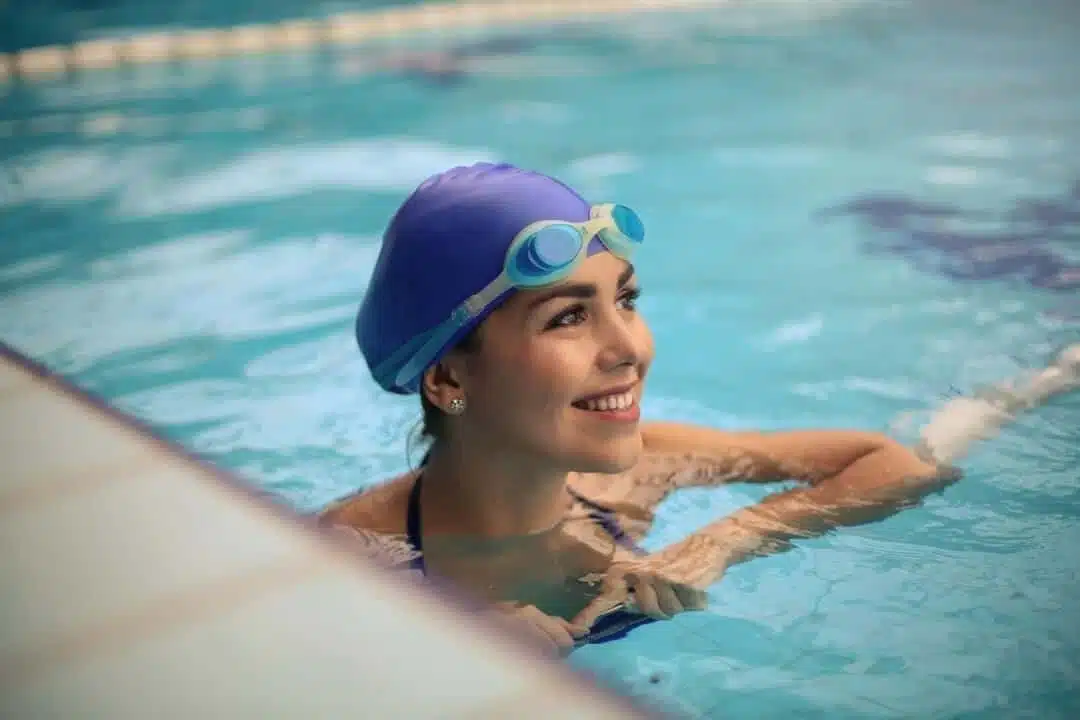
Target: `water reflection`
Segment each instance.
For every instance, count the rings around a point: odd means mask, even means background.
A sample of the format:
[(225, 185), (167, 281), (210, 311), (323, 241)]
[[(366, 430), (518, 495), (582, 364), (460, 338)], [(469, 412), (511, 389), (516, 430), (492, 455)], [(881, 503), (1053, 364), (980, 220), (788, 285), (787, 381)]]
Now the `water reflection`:
[(612, 540), (587, 518), (576, 518), (564, 522), (547, 531), (515, 537), (493, 539), (440, 535), (426, 537), (424, 543), (425, 564), (432, 575), (443, 578), (489, 602), (518, 601), (533, 605), (548, 614), (574, 617), (599, 590), (597, 582), (614, 559), (616, 549)]
[(1080, 262), (1069, 254), (1070, 245), (1075, 249), (1080, 233), (1080, 179), (1058, 196), (1017, 199), (1008, 210), (1001, 212), (975, 211), (942, 203), (935, 203), (897, 194), (866, 194), (820, 211), (816, 218), (825, 222), (840, 217), (854, 217), (863, 233), (865, 249), (871, 252), (884, 252), (903, 256), (918, 268), (957, 280), (1005, 279), (1022, 281), (1035, 288), (1061, 292), (1074, 291), (1080, 287)]

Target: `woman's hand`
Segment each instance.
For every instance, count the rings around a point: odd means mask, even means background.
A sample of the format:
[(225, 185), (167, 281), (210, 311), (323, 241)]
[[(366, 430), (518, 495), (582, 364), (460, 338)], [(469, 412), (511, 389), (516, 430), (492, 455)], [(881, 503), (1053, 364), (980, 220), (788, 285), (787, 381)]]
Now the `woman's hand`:
[(527, 641), (559, 657), (566, 657), (574, 648), (576, 640), (588, 633), (588, 628), (544, 613), (534, 606), (515, 603), (498, 603), (485, 613), (513, 634), (523, 637)]
[(657, 619), (668, 619), (681, 612), (705, 609), (708, 600), (705, 591), (680, 579), (662, 554), (654, 554), (641, 559), (614, 563), (604, 575), (601, 593), (572, 620), (575, 625), (590, 628), (599, 617), (619, 607)]
[(1080, 343), (1064, 348), (1046, 368), (1032, 375), (980, 390), (972, 397), (957, 396), (941, 407), (920, 431), (919, 453), (941, 464), (954, 464), (965, 455), (975, 443), (993, 436), (1003, 426), (1014, 420), (1020, 413), (1037, 407), (1057, 396), (1080, 389)]

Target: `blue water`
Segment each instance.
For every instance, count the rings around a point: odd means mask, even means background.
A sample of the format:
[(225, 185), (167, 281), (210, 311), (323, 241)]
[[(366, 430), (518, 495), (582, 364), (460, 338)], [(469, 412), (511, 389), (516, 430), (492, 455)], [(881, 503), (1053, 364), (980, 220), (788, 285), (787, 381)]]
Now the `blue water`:
[(0, 4), (0, 52), (12, 52), (27, 48), (58, 44), (62, 45), (92, 38), (125, 36), (133, 32), (211, 28), (289, 20), (305, 14), (312, 18), (324, 17), (332, 13), (410, 4), (410, 0), (245, 0), (229, 0), (225, 2), (206, 2), (198, 0), (176, 0), (167, 3), (149, 2), (142, 0), (7, 0)]
[[(1, 109), (0, 336), (182, 442), (304, 510), (404, 468), (407, 436), (420, 416), (415, 401), (378, 393), (353, 346), (350, 326), (389, 212), (420, 179), (451, 164), (498, 158), (555, 172), (594, 198), (631, 203), (645, 217), (651, 236), (639, 264), (659, 353), (645, 405), (647, 415), (737, 428), (852, 427), (887, 430), (906, 412), (918, 418), (949, 395), (1044, 362), (1056, 346), (1080, 340), (1080, 196), (1080, 102), (1075, 4), (958, 1), (933, 11), (927, 3), (768, 3), (516, 38), (524, 53), (478, 57), (465, 77), (360, 73), (358, 57), (284, 58), (180, 70), (103, 73), (64, 83), (9, 90)], [(1073, 625), (1080, 536), (1080, 398), (1073, 396), (1044, 407), (974, 453), (962, 483), (899, 517), (801, 545), (796, 551), (734, 568), (714, 590), (712, 611), (641, 629), (622, 642), (575, 653), (571, 663), (667, 709), (698, 717), (1063, 718), (1080, 714), (1080, 634)], [(657, 547), (765, 494), (770, 488), (732, 488), (683, 494), (665, 506), (649, 543)]]

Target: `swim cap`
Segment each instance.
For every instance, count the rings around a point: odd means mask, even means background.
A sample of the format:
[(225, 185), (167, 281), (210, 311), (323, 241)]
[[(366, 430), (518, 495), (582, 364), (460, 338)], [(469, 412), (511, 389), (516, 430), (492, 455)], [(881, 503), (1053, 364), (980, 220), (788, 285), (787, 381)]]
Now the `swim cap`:
[[(381, 369), (380, 365), (408, 341), (444, 322), (460, 304), (494, 280), (502, 271), (511, 242), (528, 225), (543, 220), (583, 222), (590, 218), (591, 205), (572, 189), (551, 177), (505, 164), (478, 163), (467, 167), (456, 167), (427, 179), (407, 198), (391, 220), (356, 321), (357, 341), (370, 371), (379, 367), (382, 375), (374, 379), (386, 390), (400, 394), (417, 393), (421, 375), (398, 382), (394, 381), (400, 367)], [(432, 365), (510, 296), (510, 290), (453, 335), (437, 354)], [(595, 238), (590, 242), (589, 255), (604, 248)]]

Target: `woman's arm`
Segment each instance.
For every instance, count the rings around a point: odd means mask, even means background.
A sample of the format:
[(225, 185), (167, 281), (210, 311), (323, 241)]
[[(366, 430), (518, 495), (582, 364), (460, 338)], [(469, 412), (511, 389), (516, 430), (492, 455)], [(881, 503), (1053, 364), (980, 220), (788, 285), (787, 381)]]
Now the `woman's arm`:
[(713, 486), (734, 482), (767, 482), (798, 480), (813, 485), (838, 474), (878, 453), (888, 453), (895, 471), (909, 473), (921, 470), (923, 464), (916, 455), (902, 448), (884, 434), (852, 430), (814, 430), (759, 432), (728, 432), (705, 427), (672, 423), (649, 423), (642, 431), (646, 454), (639, 481), (671, 488)]
[[(717, 580), (727, 567), (757, 555), (768, 554), (786, 548), (791, 540), (817, 536), (841, 526), (852, 526), (880, 520), (919, 502), (923, 497), (954, 482), (961, 474), (950, 465), (964, 457), (976, 442), (988, 438), (1022, 412), (1042, 404), (1054, 396), (1080, 387), (1080, 345), (1064, 351), (1050, 367), (1031, 377), (1001, 385), (968, 398), (954, 398), (939, 410), (922, 430), (918, 451), (911, 451), (891, 440), (877, 440), (872, 449), (860, 455), (853, 453), (849, 463), (831, 475), (815, 480), (810, 486), (776, 494), (755, 505), (735, 512), (659, 553), (681, 581), (701, 587)], [(774, 449), (783, 452), (781, 444)]]
[(629, 533), (636, 538), (645, 534), (652, 523), (654, 510), (672, 491), (682, 488), (715, 486), (733, 482), (765, 482), (799, 480), (814, 485), (854, 466), (865, 467), (886, 456), (892, 461), (896, 472), (913, 473), (924, 469), (920, 459), (879, 433), (835, 430), (772, 432), (727, 432), (698, 426), (669, 423), (647, 423), (642, 429), (645, 452), (643, 458), (631, 472), (615, 475), (587, 475), (576, 477), (572, 482), (577, 492), (619, 513)]

